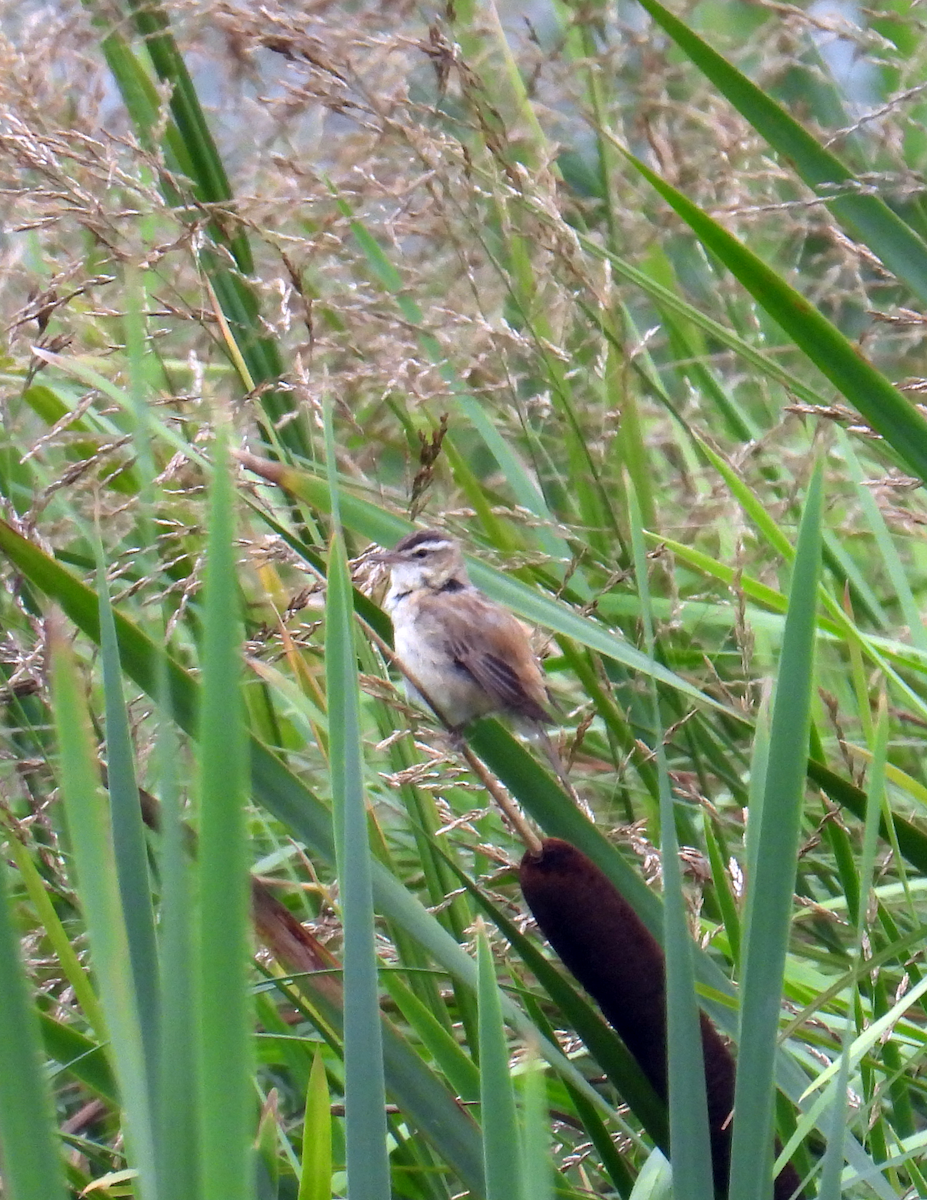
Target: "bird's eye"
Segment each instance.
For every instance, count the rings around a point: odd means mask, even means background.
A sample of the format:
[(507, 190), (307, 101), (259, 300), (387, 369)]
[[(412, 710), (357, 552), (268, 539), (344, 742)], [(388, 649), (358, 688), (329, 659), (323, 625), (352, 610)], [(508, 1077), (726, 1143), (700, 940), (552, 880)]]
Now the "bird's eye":
[(416, 551), (416, 557), (420, 559), (427, 557), (428, 553), (427, 549), (423, 548)]

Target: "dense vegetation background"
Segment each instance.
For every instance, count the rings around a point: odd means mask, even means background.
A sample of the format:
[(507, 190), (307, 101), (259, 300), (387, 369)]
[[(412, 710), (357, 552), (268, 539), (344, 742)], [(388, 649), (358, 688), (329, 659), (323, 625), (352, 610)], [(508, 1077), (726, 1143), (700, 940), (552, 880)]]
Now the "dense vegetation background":
[[(0, 1139), (5, 1197), (72, 1196), (330, 1198), (388, 1197), (706, 1196), (710, 1189), (694, 1041), (695, 996), (739, 1052), (731, 1198), (771, 1194), (772, 1119), (811, 1196), (927, 1196), (923, 910), (927, 633), (922, 625), (927, 424), (920, 412), (927, 277), (925, 38), (920, 8), (705, 0), (668, 12), (656, 0), (534, 4), (529, 11), (464, 0), (432, 11), (413, 4), (4, 3), (0, 53), (0, 404), (0, 572), (0, 867)], [(415, 523), (445, 527), (465, 542), (476, 582), (534, 626), (563, 721), (556, 738), (582, 805), (568, 799), (534, 748), (484, 721), (469, 743), (543, 833), (573, 841), (602, 868), (668, 949), (671, 1095), (668, 1113), (533, 927), (518, 887), (519, 839), (440, 728), (402, 698), (368, 545), (393, 543)]]

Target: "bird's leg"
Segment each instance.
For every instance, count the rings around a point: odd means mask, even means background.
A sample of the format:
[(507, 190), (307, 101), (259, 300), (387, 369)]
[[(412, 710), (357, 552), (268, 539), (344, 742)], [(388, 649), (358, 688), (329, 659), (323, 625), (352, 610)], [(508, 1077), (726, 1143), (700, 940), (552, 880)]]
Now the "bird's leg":
[(464, 734), (464, 726), (459, 725), (455, 726), (447, 726), (446, 729), (447, 736), (453, 751), (462, 755), (466, 747), (466, 740)]

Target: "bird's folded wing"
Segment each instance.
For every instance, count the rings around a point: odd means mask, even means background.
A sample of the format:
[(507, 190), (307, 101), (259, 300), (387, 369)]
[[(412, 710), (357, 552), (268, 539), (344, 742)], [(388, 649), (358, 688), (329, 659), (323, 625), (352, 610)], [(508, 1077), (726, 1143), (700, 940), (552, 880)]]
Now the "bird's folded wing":
[(487, 609), (478, 622), (450, 620), (446, 625), (446, 646), (450, 655), (497, 703), (499, 708), (506, 709), (533, 721), (548, 723), (552, 720), (541, 698), (547, 698), (543, 675), (532, 653), (523, 630), (509, 614), (500, 614), (497, 609)]

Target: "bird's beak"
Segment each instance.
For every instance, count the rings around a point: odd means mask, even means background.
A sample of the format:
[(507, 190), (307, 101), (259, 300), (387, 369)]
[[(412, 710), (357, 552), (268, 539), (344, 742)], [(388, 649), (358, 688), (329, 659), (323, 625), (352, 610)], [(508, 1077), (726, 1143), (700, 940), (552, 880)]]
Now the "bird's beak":
[(371, 563), (382, 565), (391, 565), (400, 560), (400, 556), (389, 550), (378, 549), (367, 556), (367, 561)]

